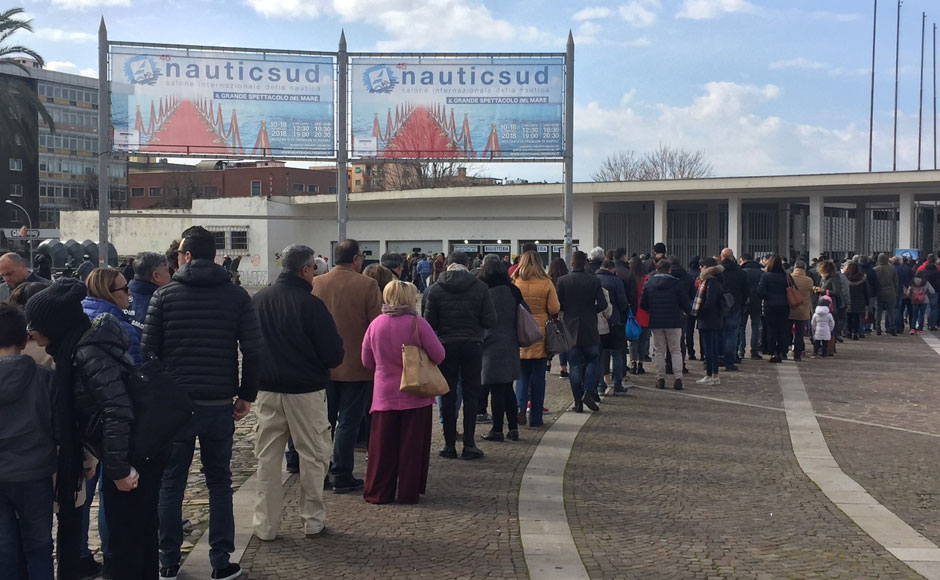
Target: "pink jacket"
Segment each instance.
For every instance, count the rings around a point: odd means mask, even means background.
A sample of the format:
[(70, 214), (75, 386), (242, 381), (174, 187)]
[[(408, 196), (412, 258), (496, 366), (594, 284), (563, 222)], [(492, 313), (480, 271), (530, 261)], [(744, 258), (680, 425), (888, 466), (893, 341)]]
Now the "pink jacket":
[[(387, 314), (382, 314), (373, 320), (367, 330), (362, 343), (362, 362), (365, 367), (375, 371), (373, 398), (371, 412), (405, 410), (430, 406), (435, 399), (416, 396), (400, 392), (400, 387), (402, 368), (402, 344), (412, 344), (412, 330), (414, 317), (408, 315), (393, 317)], [(435, 364), (440, 364), (445, 356), (444, 348), (435, 335), (429, 323), (419, 316), (416, 345), (423, 347)]]

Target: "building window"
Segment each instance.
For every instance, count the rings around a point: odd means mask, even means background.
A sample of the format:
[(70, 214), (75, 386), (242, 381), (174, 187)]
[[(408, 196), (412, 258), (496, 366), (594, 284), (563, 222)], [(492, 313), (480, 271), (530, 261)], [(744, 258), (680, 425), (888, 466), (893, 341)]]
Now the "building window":
[(337, 193), (337, 189), (336, 186), (330, 186), (329, 189), (329, 193), (331, 194), (335, 194)]
[(234, 230), (230, 232), (231, 240), (229, 249), (248, 251), (248, 232), (244, 230)]
[(9, 158), (9, 171), (23, 171), (23, 160), (16, 158)]
[(213, 231), (209, 233), (211, 233), (214, 239), (216, 248), (218, 250), (222, 249), (226, 249), (226, 231)]
[(149, 188), (149, 196), (152, 197), (161, 197), (162, 195), (162, 188), (158, 187), (153, 187)]
[(360, 185), (362, 184), (362, 180), (357, 179), (356, 181), (355, 179), (355, 185), (359, 186)]
[(10, 197), (23, 197), (23, 186), (20, 184), (10, 184)]
[(304, 192), (305, 188), (305, 184), (296, 183), (292, 185), (292, 191), (296, 193), (300, 193)]
[(134, 187), (132, 188), (131, 189), (131, 193), (132, 197), (145, 197), (145, 188), (141, 187)]
[(318, 193), (319, 191), (319, 186), (317, 185), (308, 185), (306, 190), (310, 193)]
[(123, 202), (127, 200), (127, 193), (125, 188), (121, 187), (120, 188), (112, 189), (110, 191), (111, 201), (118, 201)]
[(10, 210), (10, 221), (14, 223), (19, 223), (21, 220), (21, 213), (18, 209), (14, 208)]
[(250, 196), (260, 196), (262, 191), (262, 182), (259, 180), (255, 180), (250, 182)]

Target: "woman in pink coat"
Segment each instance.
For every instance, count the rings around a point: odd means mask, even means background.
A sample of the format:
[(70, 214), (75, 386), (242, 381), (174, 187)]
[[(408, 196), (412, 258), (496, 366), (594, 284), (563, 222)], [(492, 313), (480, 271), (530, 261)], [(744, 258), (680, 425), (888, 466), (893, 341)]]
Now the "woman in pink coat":
[(399, 391), (402, 371), (402, 345), (417, 345), (424, 349), (435, 364), (441, 364), (446, 352), (428, 323), (416, 313), (418, 293), (415, 285), (406, 282), (392, 281), (384, 287), (382, 314), (373, 320), (366, 333), (362, 345), (362, 362), (365, 367), (375, 371), (373, 397), (371, 410), (372, 420), (364, 497), (367, 502), (378, 504), (394, 502), (397, 487), (397, 502), (403, 504), (418, 504), (419, 495), (425, 493), (430, 453), (433, 398), (421, 397)]

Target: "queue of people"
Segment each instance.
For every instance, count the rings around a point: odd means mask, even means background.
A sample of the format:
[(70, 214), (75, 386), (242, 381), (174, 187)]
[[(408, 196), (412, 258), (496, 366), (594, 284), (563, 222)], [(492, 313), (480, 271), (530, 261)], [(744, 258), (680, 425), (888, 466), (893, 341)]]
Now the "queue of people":
[[(214, 236), (197, 225), (185, 231), (166, 254), (142, 253), (126, 269), (92, 268), (83, 281), (64, 277), (52, 283), (29, 271), (17, 254), (0, 255), (1, 294), (9, 300), (0, 309), (0, 432), (18, 434), (3, 438), (0, 454), (11, 467), (0, 481), (3, 499), (0, 569), (18, 570), (21, 577), (71, 579), (98, 574), (87, 540), (92, 498), (100, 487), (99, 527), (106, 578), (174, 580), (179, 575), (183, 537), (182, 504), (197, 440), (209, 495), (209, 555), (213, 580), (233, 580), (243, 572), (230, 558), (235, 548), (231, 469), (234, 425), (255, 410), (258, 489), (252, 519), (253, 534), (264, 542), (278, 538), (283, 503), (282, 454), (300, 475), (300, 516), (306, 536), (323, 534), (327, 519), (323, 493), (361, 493), (365, 502), (415, 504), (428, 489), (434, 399), (401, 390), (404, 346), (418, 346), (439, 369), (449, 389), (440, 402), (444, 444), (437, 454), (444, 459), (484, 459), (479, 442), (518, 441), (521, 427), (544, 427), (546, 376), (556, 355), (570, 386), (574, 412), (599, 411), (602, 397), (626, 393), (647, 362), (655, 364), (656, 388), (683, 390), (688, 361), (703, 360), (704, 374), (697, 385), (720, 385), (719, 372), (737, 372), (750, 343), (750, 359), (803, 361), (808, 336), (814, 358), (835, 356), (837, 343), (883, 333), (898, 336), (907, 325), (913, 335), (936, 326), (940, 273), (933, 255), (917, 265), (905, 258), (859, 256), (843, 264), (827, 259), (786, 261), (777, 255), (735, 257), (730, 247), (684, 266), (659, 243), (648, 256), (628, 256), (626, 249), (575, 251), (568, 263), (556, 258), (547, 269), (534, 245), (526, 245), (514, 264), (492, 254), (472, 259), (459, 251), (430, 259), (389, 253), (368, 269), (358, 241), (342, 240), (335, 248), (332, 268), (308, 246), (291, 245), (280, 254), (282, 272), (271, 285), (250, 296), (217, 261)], [(157, 453), (135, 455), (133, 382), (151, 360), (160, 361), (192, 405), (191, 417)], [(519, 317), (531, 317), (543, 337), (528, 344), (520, 342)], [(357, 441), (367, 440), (366, 479), (354, 477)], [(478, 435), (476, 429), (489, 397), (492, 427)], [(59, 523), (52, 544), (53, 510)]]

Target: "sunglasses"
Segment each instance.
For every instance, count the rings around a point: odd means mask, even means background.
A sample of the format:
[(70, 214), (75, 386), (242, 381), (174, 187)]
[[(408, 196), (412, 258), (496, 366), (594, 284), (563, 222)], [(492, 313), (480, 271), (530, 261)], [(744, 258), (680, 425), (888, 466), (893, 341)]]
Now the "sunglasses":
[(128, 294), (129, 294), (129, 285), (125, 285), (125, 286), (117, 288), (112, 288), (108, 289), (113, 293), (116, 292), (124, 292)]

